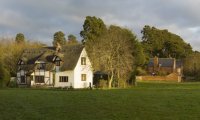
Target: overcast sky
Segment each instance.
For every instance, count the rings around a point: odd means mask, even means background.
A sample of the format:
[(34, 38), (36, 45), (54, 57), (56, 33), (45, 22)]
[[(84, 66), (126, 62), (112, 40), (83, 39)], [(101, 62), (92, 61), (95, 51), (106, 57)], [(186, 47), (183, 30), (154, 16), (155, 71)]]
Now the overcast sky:
[(82, 29), (83, 24), (86, 16), (95, 16), (101, 18), (107, 26), (108, 25), (113, 24), (129, 28), (130, 29), (139, 36), (141, 36), (140, 33), (141, 29), (146, 25), (154, 26), (160, 29), (168, 29), (169, 31), (179, 35), (187, 42), (189, 42), (195, 50), (200, 50), (200, 0), (0, 0), (0, 36), (10, 36), (15, 37), (16, 33), (22, 32), (28, 39), (40, 41), (49, 45), (51, 44), (54, 33), (58, 31), (63, 31), (66, 35), (72, 34), (76, 35), (79, 40), (81, 39), (79, 34)]

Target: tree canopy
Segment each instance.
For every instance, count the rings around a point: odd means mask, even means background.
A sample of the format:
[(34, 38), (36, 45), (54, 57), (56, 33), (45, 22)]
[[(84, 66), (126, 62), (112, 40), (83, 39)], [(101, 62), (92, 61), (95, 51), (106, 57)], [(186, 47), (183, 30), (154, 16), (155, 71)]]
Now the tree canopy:
[(10, 79), (10, 76), (16, 76), (16, 73), (18, 68), (17, 63), (24, 49), (37, 48), (42, 46), (41, 43), (33, 42), (27, 42), (23, 44), (16, 44), (16, 40), (15, 42), (13, 38), (0, 38), (0, 86), (6, 86), (8, 83)]
[(179, 58), (183, 58), (192, 53), (192, 47), (187, 43), (179, 36), (170, 32), (167, 31), (169, 30), (161, 30), (154, 27), (149, 27), (151, 26), (146, 25), (141, 32), (143, 34), (142, 39), (142, 43), (146, 53), (151, 57), (157, 56), (162, 57), (170, 57)]
[(189, 55), (185, 58), (183, 60), (183, 64), (184, 62), (183, 67), (183, 72), (186, 77), (188, 76), (192, 76), (195, 81), (200, 81), (200, 60), (199, 62), (200, 58), (200, 53), (196, 51), (195, 52)]
[(26, 42), (25, 41), (25, 37), (23, 33), (18, 33), (15, 38), (15, 42), (19, 44), (22, 43)]
[(56, 46), (58, 42), (60, 45), (65, 45), (66, 44), (66, 40), (65, 35), (62, 31), (59, 31), (55, 33), (53, 37), (53, 46)]
[(73, 34), (69, 34), (71, 35), (68, 35), (68, 39), (67, 44), (78, 44), (79, 43), (76, 37), (76, 36), (73, 35)]
[(105, 33), (107, 29), (106, 30), (106, 25), (104, 23), (100, 18), (96, 18), (95, 16), (91, 17), (92, 16), (87, 16), (85, 20), (83, 25), (83, 29), (80, 33), (80, 34), (83, 39), (82, 43), (83, 41), (83, 43), (89, 40), (94, 40), (98, 37)]

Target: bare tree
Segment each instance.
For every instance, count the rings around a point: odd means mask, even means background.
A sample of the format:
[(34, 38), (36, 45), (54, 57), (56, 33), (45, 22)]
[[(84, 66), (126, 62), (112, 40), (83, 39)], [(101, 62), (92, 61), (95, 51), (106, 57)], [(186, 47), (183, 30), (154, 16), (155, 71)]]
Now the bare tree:
[(94, 65), (96, 69), (105, 71), (109, 74), (108, 87), (111, 88), (112, 86), (113, 81), (115, 80), (117, 84), (117, 86), (120, 86), (120, 82), (123, 83), (124, 88), (126, 85), (126, 80), (128, 80), (133, 69), (132, 69), (134, 61), (133, 51), (134, 49), (134, 41), (136, 38), (129, 29), (122, 28), (115, 26), (110, 26), (108, 33), (103, 35), (95, 40), (96, 41), (92, 43), (91, 42), (93, 51), (91, 55), (92, 60)]

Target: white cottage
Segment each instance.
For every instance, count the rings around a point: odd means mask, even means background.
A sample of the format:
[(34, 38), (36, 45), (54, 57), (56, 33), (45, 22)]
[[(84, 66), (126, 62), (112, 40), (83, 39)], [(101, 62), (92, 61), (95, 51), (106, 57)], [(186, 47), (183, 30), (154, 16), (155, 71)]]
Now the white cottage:
[(87, 55), (85, 48), (81, 45), (68, 45), (70, 46), (65, 46), (61, 49), (62, 48), (49, 47), (45, 47), (38, 49), (28, 49), (24, 51), (18, 63), (17, 82), (20, 85), (26, 85), (35, 86), (39, 85), (59, 87), (64, 87), (83, 88), (87, 88), (92, 86), (93, 82), (93, 75), (91, 63)]

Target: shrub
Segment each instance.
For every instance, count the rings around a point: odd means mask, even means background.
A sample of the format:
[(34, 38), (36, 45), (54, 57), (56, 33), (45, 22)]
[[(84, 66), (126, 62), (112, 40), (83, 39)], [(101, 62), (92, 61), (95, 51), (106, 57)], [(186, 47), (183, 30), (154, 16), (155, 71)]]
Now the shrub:
[(16, 88), (17, 86), (17, 79), (15, 78), (11, 80), (10, 81), (8, 86), (12, 88)]
[(119, 86), (118, 87), (122, 88), (126, 88), (127, 84), (125, 80), (118, 80), (119, 84), (118, 83)]
[(108, 87), (108, 83), (107, 80), (103, 80), (103, 79), (99, 81), (99, 88), (107, 88)]

